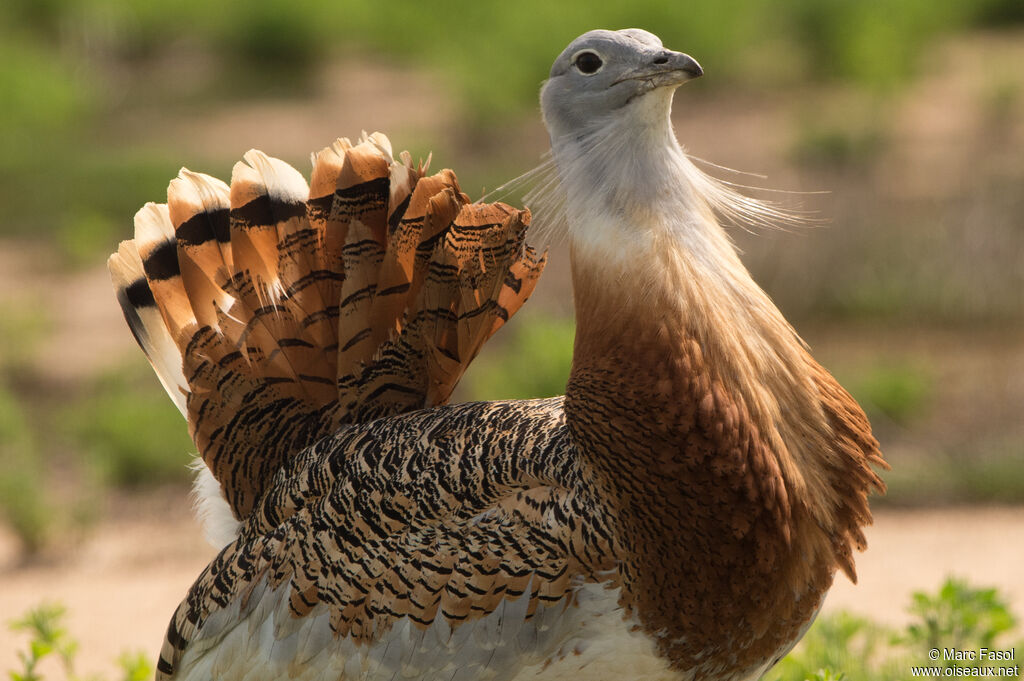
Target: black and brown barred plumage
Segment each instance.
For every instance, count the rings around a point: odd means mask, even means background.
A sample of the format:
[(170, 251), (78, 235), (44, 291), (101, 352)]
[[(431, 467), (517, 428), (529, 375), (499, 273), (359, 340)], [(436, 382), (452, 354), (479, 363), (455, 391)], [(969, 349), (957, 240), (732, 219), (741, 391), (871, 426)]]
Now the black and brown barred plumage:
[(530, 214), (502, 204), (469, 203), (449, 170), (429, 177), (405, 156), (397, 163), (383, 134), (338, 143), (316, 155), (310, 186), (288, 165), (253, 151), (234, 170), (231, 185), (184, 170), (170, 186), (167, 206), (148, 205), (137, 215), (135, 240), (124, 242), (109, 262), (126, 320), (185, 417), (207, 471), (201, 475), (213, 515), (228, 517), (222, 550), (196, 581), (170, 623), (158, 666), (158, 678), (213, 679), (692, 679), (734, 681), (759, 678), (807, 630), (838, 569), (853, 577), (853, 548), (863, 548), (868, 491), (883, 485), (870, 466), (885, 466), (864, 415), (849, 395), (818, 364), (740, 263), (713, 210), (765, 219), (776, 214), (717, 185), (692, 166), (672, 134), (667, 115), (675, 86), (700, 72), (692, 58), (665, 50), (649, 32), (585, 33), (561, 54), (542, 93), (572, 257), (577, 332), (572, 371), (564, 398), (443, 406), (479, 347), (526, 301), (545, 261), (524, 242)]
[(443, 403), (480, 347), (528, 298), (545, 262), (523, 243), (529, 215), (502, 204), (473, 204), (460, 190), (451, 170), (428, 176), (407, 158), (395, 163), (387, 138), (375, 133), (354, 146), (344, 138), (315, 155), (311, 187), (291, 166), (253, 150), (235, 167), (230, 187), (211, 177), (185, 170), (169, 185), (167, 205), (148, 204), (136, 215), (136, 239), (124, 242), (109, 263), (126, 319), (187, 421), (203, 459), (221, 485), (236, 519), (246, 519), (270, 478), (292, 455), (341, 426)]

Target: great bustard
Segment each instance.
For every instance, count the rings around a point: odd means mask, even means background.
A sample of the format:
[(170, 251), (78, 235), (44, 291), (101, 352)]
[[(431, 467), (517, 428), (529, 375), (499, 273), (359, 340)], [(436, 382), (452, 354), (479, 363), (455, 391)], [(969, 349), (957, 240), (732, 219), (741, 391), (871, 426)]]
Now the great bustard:
[(198, 484), (223, 549), (196, 581), (170, 623), (157, 676), (190, 679), (756, 679), (803, 635), (839, 568), (853, 577), (852, 548), (863, 548), (869, 489), (882, 487), (870, 465), (885, 466), (863, 412), (807, 350), (741, 263), (716, 214), (771, 220), (773, 211), (726, 188), (696, 169), (675, 139), (669, 116), (675, 87), (702, 73), (696, 62), (643, 30), (586, 32), (558, 55), (540, 97), (551, 140), (556, 201), (538, 201), (536, 218), (564, 233), (571, 251), (577, 330), (572, 371), (564, 398), (441, 406), (481, 345), (527, 300), (545, 260), (524, 242), (531, 214), (500, 203), (470, 203), (448, 170), (429, 176), (405, 155), (397, 162), (383, 134), (339, 141), (315, 155), (310, 186), (293, 168), (253, 150), (234, 169), (231, 185), (185, 169), (170, 185), (167, 205), (147, 205), (136, 217), (136, 233), (109, 262), (128, 323), (188, 424), (204, 463)]

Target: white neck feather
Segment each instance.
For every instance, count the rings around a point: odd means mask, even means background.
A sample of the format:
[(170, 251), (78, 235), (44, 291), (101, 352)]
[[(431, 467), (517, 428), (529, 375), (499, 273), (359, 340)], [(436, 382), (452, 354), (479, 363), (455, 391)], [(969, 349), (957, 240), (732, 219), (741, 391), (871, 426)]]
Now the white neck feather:
[(700, 171), (687, 156), (673, 133), (670, 117), (672, 91), (656, 89), (600, 125), (579, 135), (553, 138), (552, 149), (564, 193), (567, 229), (571, 247), (586, 259), (609, 264), (619, 263), (635, 275), (637, 264), (659, 260), (657, 249), (673, 243), (709, 275), (726, 274), (723, 284), (740, 277), (749, 280), (726, 233), (716, 219), (713, 209), (756, 222), (770, 222), (778, 211), (743, 196)]
[(553, 140), (552, 149), (564, 192), (566, 223), (577, 283), (586, 282), (590, 291), (576, 291), (578, 306), (584, 297), (604, 296), (609, 290), (628, 291), (629, 306), (660, 305), (649, 312), (653, 323), (670, 322), (696, 335), (736, 394), (741, 395), (780, 459), (780, 465), (791, 487), (819, 487), (825, 480), (804, 480), (805, 460), (816, 456), (829, 429), (809, 372), (808, 357), (802, 341), (744, 267), (715, 213), (755, 223), (773, 223), (787, 216), (772, 207), (743, 196), (697, 169), (677, 142), (669, 119), (672, 92), (655, 90), (594, 130)]

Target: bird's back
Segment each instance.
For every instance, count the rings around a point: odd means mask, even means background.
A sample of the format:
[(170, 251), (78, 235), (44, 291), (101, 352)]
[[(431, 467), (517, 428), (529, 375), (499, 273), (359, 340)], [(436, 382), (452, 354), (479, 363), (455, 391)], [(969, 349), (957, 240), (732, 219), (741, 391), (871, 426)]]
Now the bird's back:
[(561, 399), (482, 403), (441, 407), (345, 427), (292, 459), (275, 478), (241, 531), (199, 578), (174, 616), (160, 659), (161, 673), (181, 672), (181, 678), (418, 679), (469, 679), (560, 678), (576, 673), (595, 657), (617, 651), (658, 666), (652, 645), (624, 620), (614, 575), (616, 539), (607, 514), (566, 430)]

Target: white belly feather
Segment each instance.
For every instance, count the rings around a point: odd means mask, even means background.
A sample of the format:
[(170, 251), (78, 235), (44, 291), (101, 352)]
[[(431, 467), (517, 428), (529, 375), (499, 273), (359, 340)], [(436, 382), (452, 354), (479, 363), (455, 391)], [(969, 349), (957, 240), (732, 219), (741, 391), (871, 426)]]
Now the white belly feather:
[(665, 661), (655, 656), (655, 643), (625, 618), (618, 605), (618, 590), (588, 583), (577, 590), (575, 606), (539, 606), (532, 620), (524, 620), (529, 598), (503, 602), (492, 614), (452, 629), (440, 615), (427, 630), (419, 630), (405, 617), (372, 645), (356, 646), (351, 639), (335, 639), (330, 632), (326, 611), (323, 607), (298, 620), (287, 613), (286, 588), (256, 590), (249, 601), (256, 605), (240, 619), (238, 604), (212, 615), (181, 661), (178, 678), (190, 680), (210, 679), (246, 681), (292, 679), (303, 681), (388, 681), (406, 679), (438, 681), (549, 681), (570, 680), (616, 681), (633, 678), (654, 681), (689, 678), (669, 669)]

